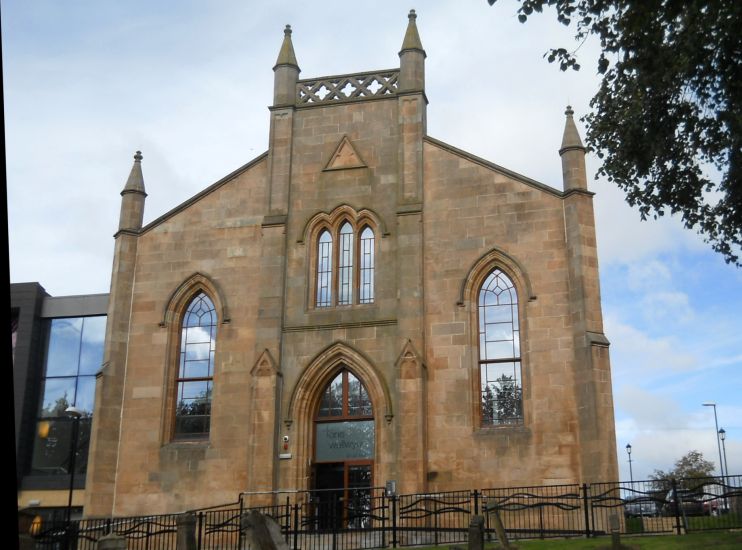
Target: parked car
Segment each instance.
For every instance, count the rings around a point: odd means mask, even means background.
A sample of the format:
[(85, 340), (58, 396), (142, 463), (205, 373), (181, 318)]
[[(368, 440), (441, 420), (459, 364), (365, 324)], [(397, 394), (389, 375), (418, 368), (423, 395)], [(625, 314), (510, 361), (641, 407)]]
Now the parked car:
[(703, 501), (703, 506), (704, 514), (709, 515), (715, 516), (728, 513), (729, 509), (729, 505), (728, 501), (722, 497), (717, 497), (710, 500)]
[(626, 517), (653, 517), (659, 515), (660, 511), (658, 504), (654, 500), (638, 499), (627, 500), (624, 505), (624, 513)]
[[(700, 495), (696, 492), (686, 489), (677, 489), (678, 507), (678, 511), (681, 515), (688, 516), (698, 516), (704, 514), (704, 504)], [(666, 496), (663, 511), (664, 515), (669, 516), (675, 515), (675, 505), (674, 494), (671, 489)]]

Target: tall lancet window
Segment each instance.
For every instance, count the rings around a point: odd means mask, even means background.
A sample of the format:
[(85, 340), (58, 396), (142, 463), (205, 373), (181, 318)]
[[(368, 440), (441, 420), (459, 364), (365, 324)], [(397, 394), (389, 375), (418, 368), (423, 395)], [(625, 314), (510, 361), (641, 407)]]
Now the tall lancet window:
[(333, 215), (320, 214), (306, 227), (313, 243), (309, 251), (308, 261), (312, 271), (311, 291), (309, 299), (311, 308), (351, 307), (373, 304), (376, 298), (375, 293), (376, 246), (375, 235), (379, 228), (378, 222), (367, 214), (360, 215), (348, 206), (342, 206)]
[(361, 233), (360, 238), (360, 271), (359, 292), (360, 296), (359, 303), (364, 304), (373, 303), (374, 299), (374, 232), (370, 227), (366, 226)]
[(517, 292), (510, 278), (499, 269), (495, 269), (486, 278), (481, 288), (478, 299), (479, 339), (479, 357), (481, 385), (482, 424), (487, 425), (520, 424), (523, 420), (520, 339)]
[(353, 303), (353, 258), (354, 254), (353, 245), (353, 229), (349, 222), (345, 222), (340, 229), (339, 249), (338, 272), (338, 305), (348, 305)]
[(203, 291), (193, 298), (184, 315), (181, 327), (180, 359), (178, 372), (175, 421), (175, 438), (190, 438), (207, 437), (210, 430), (210, 424), (217, 318), (216, 311), (212, 301)]
[(317, 307), (328, 307), (332, 305), (332, 237), (329, 231), (324, 230), (319, 237), (318, 248), (317, 277), (317, 286), (316, 303)]

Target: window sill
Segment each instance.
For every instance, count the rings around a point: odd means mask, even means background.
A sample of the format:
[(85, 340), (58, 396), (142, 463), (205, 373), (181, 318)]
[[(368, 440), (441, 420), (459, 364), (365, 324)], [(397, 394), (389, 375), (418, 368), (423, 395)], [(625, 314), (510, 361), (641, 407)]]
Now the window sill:
[(210, 441), (208, 437), (198, 438), (193, 438), (182, 438), (174, 439), (166, 443), (165, 443), (164, 447), (176, 448), (188, 448), (209, 447)]
[(480, 437), (495, 437), (503, 435), (521, 434), (526, 435), (530, 434), (530, 429), (523, 423), (518, 424), (492, 425), (484, 426), (480, 426), (474, 430), (474, 435)]

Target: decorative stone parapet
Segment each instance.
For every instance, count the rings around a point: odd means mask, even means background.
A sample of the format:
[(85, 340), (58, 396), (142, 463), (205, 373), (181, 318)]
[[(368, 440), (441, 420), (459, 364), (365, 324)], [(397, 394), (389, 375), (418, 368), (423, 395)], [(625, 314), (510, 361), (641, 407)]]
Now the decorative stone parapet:
[(399, 70), (394, 69), (365, 73), (322, 77), (314, 79), (298, 80), (297, 85), (296, 105), (311, 105), (353, 101), (384, 97), (396, 96), (398, 86)]

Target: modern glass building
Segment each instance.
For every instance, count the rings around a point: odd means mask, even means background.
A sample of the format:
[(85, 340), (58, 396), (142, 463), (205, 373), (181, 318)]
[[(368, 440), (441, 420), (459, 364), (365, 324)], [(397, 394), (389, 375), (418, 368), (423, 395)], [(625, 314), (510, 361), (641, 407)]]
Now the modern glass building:
[(73, 512), (80, 513), (85, 480), (90, 432), (94, 404), (96, 375), (102, 366), (108, 294), (52, 297), (37, 283), (11, 284), (11, 329), (13, 354), (18, 500), (19, 508), (34, 508), (37, 515), (48, 518), (65, 514), (72, 484)]

